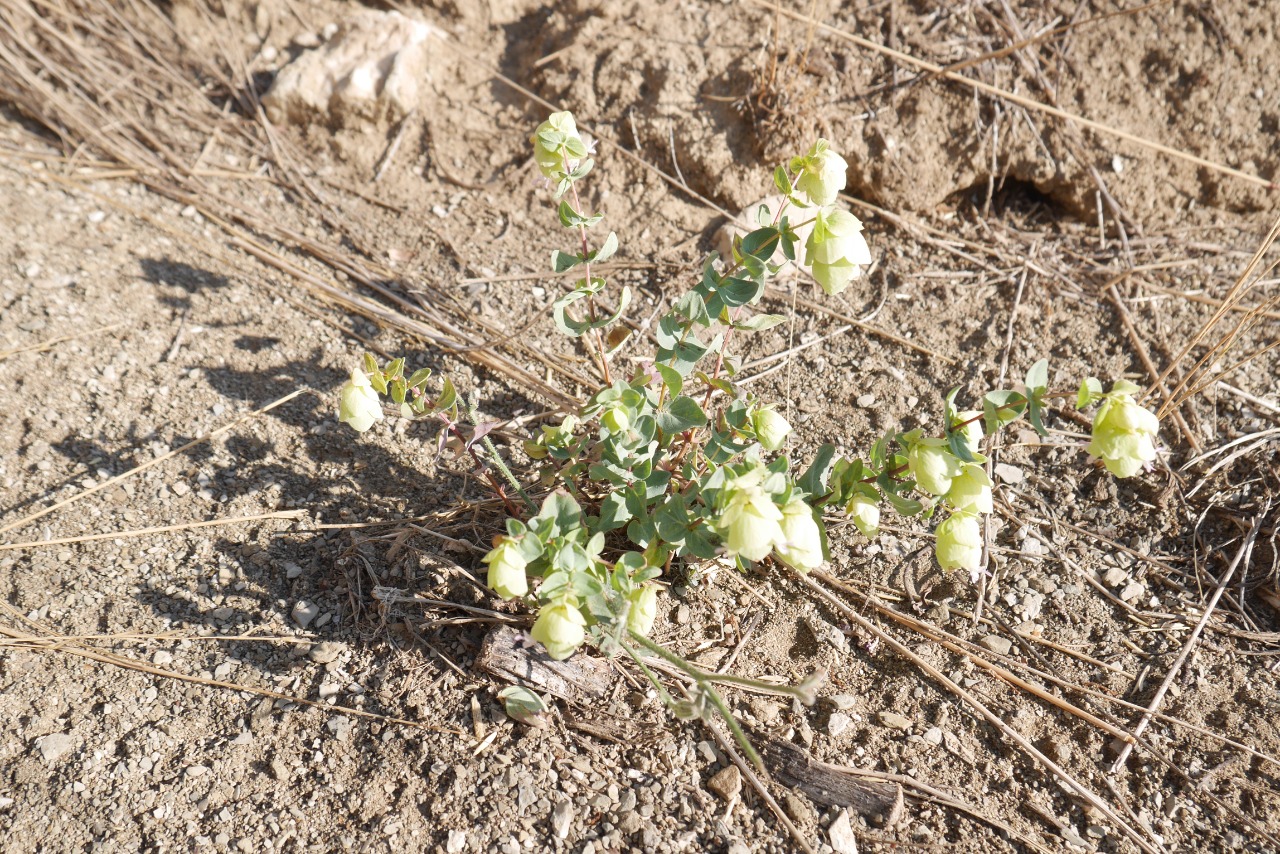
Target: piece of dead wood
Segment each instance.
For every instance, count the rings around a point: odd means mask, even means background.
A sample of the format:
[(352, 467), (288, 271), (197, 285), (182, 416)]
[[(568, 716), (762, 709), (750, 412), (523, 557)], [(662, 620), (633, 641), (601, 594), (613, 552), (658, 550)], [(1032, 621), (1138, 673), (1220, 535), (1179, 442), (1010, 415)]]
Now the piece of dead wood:
[(572, 709), (565, 709), (563, 715), (565, 726), (602, 741), (620, 745), (633, 746), (645, 746), (654, 743), (663, 730), (644, 729), (638, 721), (605, 714), (596, 713), (590, 718), (577, 714)]
[(814, 801), (831, 806), (846, 807), (881, 826), (892, 826), (900, 820), (904, 807), (903, 788), (898, 783), (860, 778), (854, 770), (816, 760), (800, 747), (752, 727), (748, 733), (774, 779), (786, 786), (797, 788)]
[(611, 686), (613, 679), (612, 671), (602, 660), (579, 654), (567, 660), (557, 661), (550, 658), (543, 649), (529, 640), (526, 633), (509, 626), (499, 626), (490, 631), (483, 643), (476, 661), (478, 667), (501, 679), (538, 691), (543, 691), (570, 702), (583, 703), (603, 698)]

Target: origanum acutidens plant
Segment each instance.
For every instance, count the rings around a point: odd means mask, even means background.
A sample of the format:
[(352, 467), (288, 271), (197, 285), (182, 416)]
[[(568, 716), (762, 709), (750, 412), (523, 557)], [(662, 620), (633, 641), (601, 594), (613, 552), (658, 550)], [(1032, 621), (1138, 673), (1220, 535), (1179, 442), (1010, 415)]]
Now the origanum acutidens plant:
[(1047, 361), (1031, 364), (1020, 390), (991, 390), (970, 408), (959, 408), (954, 388), (942, 399), (942, 433), (888, 430), (861, 457), (842, 456), (826, 444), (801, 468), (784, 452), (794, 430), (775, 406), (734, 382), (743, 338), (788, 320), (759, 308), (768, 284), (786, 264), (801, 266), (827, 295), (838, 294), (873, 260), (859, 219), (839, 205), (847, 164), (823, 139), (772, 174), (782, 203), (757, 209), (757, 228), (734, 240), (730, 257), (709, 256), (690, 286), (656, 322), (652, 355), (628, 372), (611, 361), (628, 336), (618, 324), (631, 299), (627, 287), (615, 292), (612, 312), (601, 305), (610, 289), (599, 269), (620, 247), (614, 231), (592, 243), (603, 216), (586, 210), (578, 190), (596, 163), (570, 112), (557, 112), (540, 125), (531, 137), (535, 162), (547, 182), (560, 224), (573, 235), (572, 248), (550, 251), (551, 268), (558, 273), (577, 272), (575, 284), (552, 305), (553, 322), (562, 333), (580, 342), (599, 371), (600, 385), (580, 409), (540, 429), (523, 444), (537, 471), (520, 481), (481, 431), (459, 429), (473, 413), (446, 379), (438, 393), (429, 392), (430, 372), (424, 369), (406, 376), (403, 358), (381, 366), (369, 355), (340, 392), (340, 419), (363, 433), (383, 417), (382, 398), (388, 396), (406, 418), (433, 418), (473, 459), (509, 510), (504, 529), (485, 558), (488, 585), (500, 598), (521, 600), (537, 613), (530, 635), (559, 660), (589, 643), (609, 653), (643, 644), (654, 623), (662, 581), (677, 563), (773, 564), (806, 574), (830, 559), (826, 517), (848, 517), (866, 538), (876, 538), (884, 507), (903, 516), (937, 517), (935, 554), (940, 568), (980, 577), (983, 560), (982, 516), (993, 512), (993, 484), (983, 452), (997, 431), (1024, 416), (1041, 435), (1048, 401), (1074, 396), (1080, 408), (1097, 405), (1088, 452), (1120, 479), (1136, 475), (1156, 459), (1157, 418), (1135, 400), (1137, 386), (1120, 380), (1107, 391), (1091, 377), (1073, 395), (1049, 392)]

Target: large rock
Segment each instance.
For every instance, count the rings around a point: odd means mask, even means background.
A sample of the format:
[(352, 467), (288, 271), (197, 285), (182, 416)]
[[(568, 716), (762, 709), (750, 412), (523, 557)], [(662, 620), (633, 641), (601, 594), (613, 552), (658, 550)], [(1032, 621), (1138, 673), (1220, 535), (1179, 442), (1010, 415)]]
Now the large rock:
[(444, 31), (396, 12), (363, 10), (342, 21), (330, 41), (305, 51), (281, 70), (263, 100), (270, 121), (277, 123), (324, 123), (335, 128), (358, 126), (370, 122), (397, 121), (422, 103), (433, 76), (431, 66), (444, 52), (430, 47), (431, 38), (444, 38)]

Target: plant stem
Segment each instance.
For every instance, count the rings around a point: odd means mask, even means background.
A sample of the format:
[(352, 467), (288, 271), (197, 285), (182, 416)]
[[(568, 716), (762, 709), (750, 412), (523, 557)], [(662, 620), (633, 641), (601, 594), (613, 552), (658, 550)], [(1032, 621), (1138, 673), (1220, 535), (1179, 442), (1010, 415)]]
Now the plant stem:
[[(726, 677), (715, 674), (709, 674), (697, 668), (681, 657), (636, 632), (630, 632), (632, 640), (685, 673), (694, 680), (697, 691), (712, 704), (725, 721), (736, 741), (754, 767), (759, 770), (764, 771), (763, 760), (747, 738), (731, 711), (713, 687), (713, 680), (730, 681), (740, 680), (744, 684), (750, 683), (761, 688), (772, 691), (791, 688), (788, 686), (778, 686), (739, 677)], [(623, 643), (625, 649), (663, 696), (665, 702), (674, 707), (675, 702), (658, 681), (656, 675), (645, 665), (636, 652)]]
[[(606, 386), (613, 385), (602, 335), (598, 328), (592, 328), (591, 335), (596, 347), (603, 380)], [(583, 258), (585, 267), (585, 283), (589, 288), (592, 282), (590, 254), (586, 225), (579, 225)], [(574, 209), (580, 216), (583, 212), (575, 181), (570, 180), (570, 185)], [(597, 311), (593, 295), (588, 295), (586, 300), (590, 321), (594, 324), (597, 320)], [(567, 153), (565, 153), (565, 175), (571, 174), (571, 170)]]

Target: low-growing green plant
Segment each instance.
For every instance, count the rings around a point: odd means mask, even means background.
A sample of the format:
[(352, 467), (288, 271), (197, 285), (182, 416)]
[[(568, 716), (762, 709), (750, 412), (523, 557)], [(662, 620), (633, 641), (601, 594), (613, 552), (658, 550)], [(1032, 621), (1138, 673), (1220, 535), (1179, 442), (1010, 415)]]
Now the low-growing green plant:
[[(1156, 457), (1157, 419), (1132, 398), (1138, 387), (1120, 380), (1107, 392), (1091, 377), (1074, 394), (1050, 393), (1045, 360), (1030, 366), (1021, 390), (991, 390), (971, 410), (957, 407), (955, 388), (942, 398), (942, 435), (889, 429), (860, 457), (840, 456), (825, 444), (802, 471), (783, 453), (793, 428), (773, 406), (735, 383), (741, 337), (781, 324), (787, 317), (758, 309), (768, 283), (786, 264), (800, 265), (828, 295), (840, 293), (872, 260), (859, 219), (836, 203), (845, 181), (846, 162), (823, 139), (773, 172), (782, 203), (757, 209), (758, 228), (733, 241), (731, 258), (708, 257), (696, 281), (656, 322), (654, 354), (624, 377), (609, 362), (626, 338), (616, 325), (629, 303), (629, 289), (618, 290), (612, 312), (600, 306), (609, 287), (598, 269), (620, 246), (612, 231), (593, 248), (590, 236), (603, 217), (584, 208), (577, 188), (595, 166), (571, 113), (554, 113), (532, 136), (535, 161), (553, 189), (559, 223), (575, 234), (575, 248), (550, 252), (555, 272), (581, 271), (574, 287), (553, 303), (554, 325), (583, 344), (600, 371), (601, 384), (581, 409), (542, 429), (523, 444), (537, 471), (521, 483), (485, 436), (486, 425), (459, 428), (461, 400), (447, 379), (434, 397), (426, 391), (431, 372), (421, 369), (406, 377), (403, 358), (381, 367), (368, 355), (341, 392), (340, 418), (362, 432), (382, 417), (381, 396), (389, 396), (407, 418), (434, 418), (477, 464), (509, 509), (505, 530), (486, 557), (489, 587), (501, 598), (523, 600), (538, 612), (531, 633), (554, 659), (566, 658), (588, 641), (608, 654), (645, 645), (657, 612), (660, 580), (678, 563), (779, 563), (803, 573), (819, 567), (830, 557), (824, 513), (845, 514), (868, 539), (877, 536), (883, 505), (904, 516), (942, 517), (935, 531), (938, 565), (979, 577), (983, 550), (980, 518), (994, 509), (984, 450), (997, 432), (1023, 416), (1043, 436), (1045, 411), (1052, 400), (1076, 396), (1079, 408), (1098, 404), (1088, 451), (1118, 477), (1131, 477)], [(718, 705), (707, 679), (686, 710)], [(812, 684), (796, 695), (811, 700)], [(804, 241), (797, 231), (812, 226)]]

